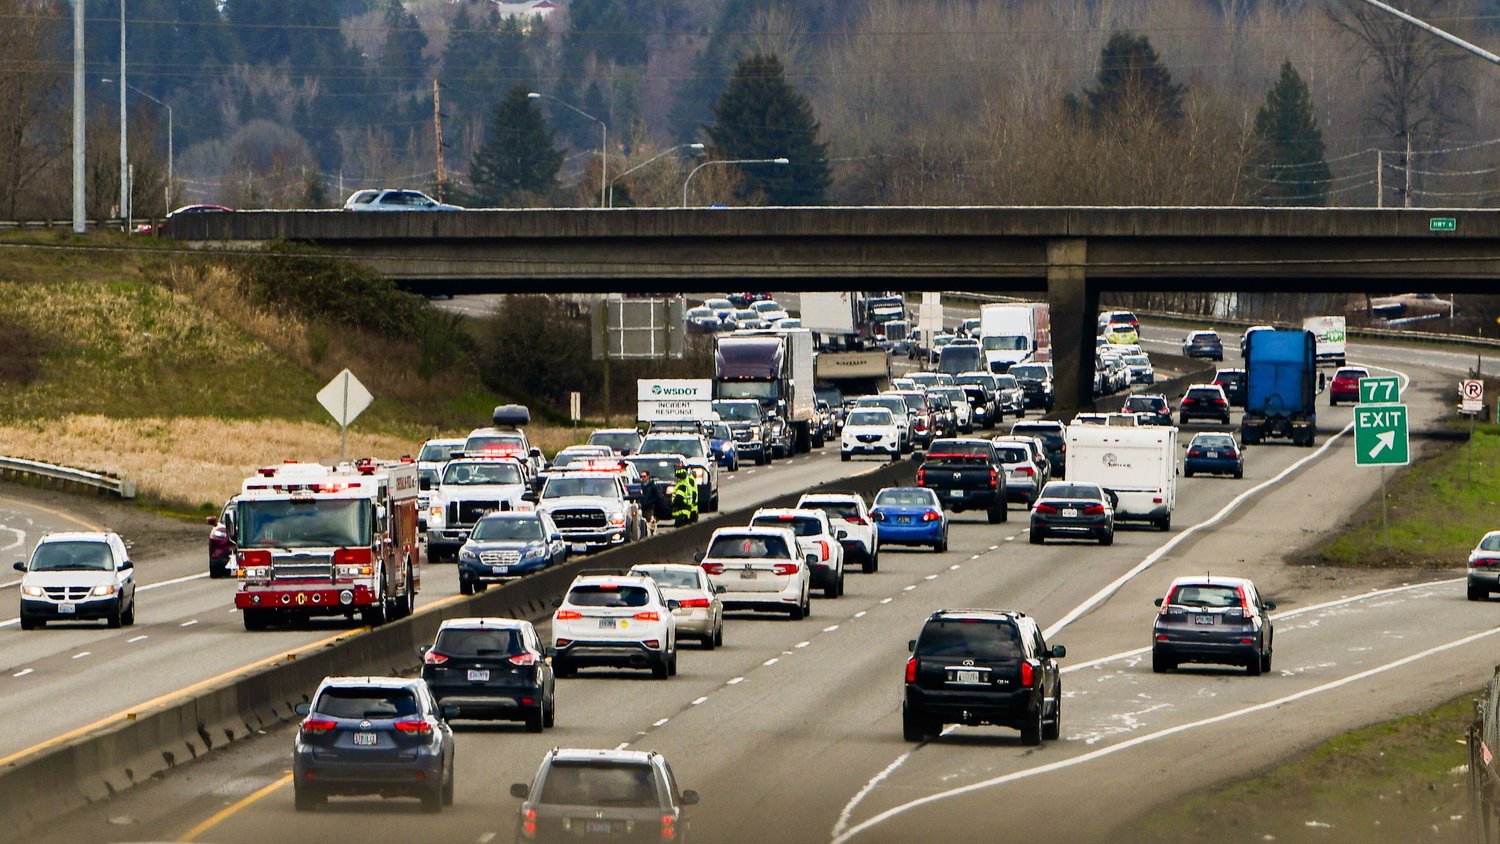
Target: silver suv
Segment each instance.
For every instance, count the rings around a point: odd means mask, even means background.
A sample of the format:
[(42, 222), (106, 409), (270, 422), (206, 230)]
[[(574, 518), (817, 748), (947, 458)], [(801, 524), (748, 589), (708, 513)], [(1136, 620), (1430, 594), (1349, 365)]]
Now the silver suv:
[(516, 841), (645, 840), (690, 842), (691, 824), (685, 808), (699, 802), (698, 792), (680, 789), (666, 758), (654, 751), (553, 748), (544, 758), (532, 782), (512, 784), (510, 794), (523, 800), (517, 814)]

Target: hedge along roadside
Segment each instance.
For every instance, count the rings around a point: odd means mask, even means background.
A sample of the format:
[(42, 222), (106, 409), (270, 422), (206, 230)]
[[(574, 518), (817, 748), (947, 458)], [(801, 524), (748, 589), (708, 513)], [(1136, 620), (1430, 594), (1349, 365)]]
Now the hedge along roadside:
[(916, 469), (908, 460), (790, 494), (763, 503), (563, 565), (465, 599), (459, 600), (255, 671), (128, 718), (13, 763), (0, 770), (0, 816), (6, 819), (9, 835), (20, 836), (67, 813), (164, 774), (223, 747), (297, 718), (292, 708), (305, 701), (324, 677), (335, 675), (402, 675), (415, 670), (419, 647), (432, 641), (440, 624), (451, 617), (502, 616), (538, 620), (551, 616), (553, 599), (561, 596), (579, 571), (593, 568), (622, 569), (643, 562), (691, 562), (717, 528), (747, 524), (755, 508), (792, 506), (803, 492), (846, 490), (870, 497), (882, 487), (912, 484)]

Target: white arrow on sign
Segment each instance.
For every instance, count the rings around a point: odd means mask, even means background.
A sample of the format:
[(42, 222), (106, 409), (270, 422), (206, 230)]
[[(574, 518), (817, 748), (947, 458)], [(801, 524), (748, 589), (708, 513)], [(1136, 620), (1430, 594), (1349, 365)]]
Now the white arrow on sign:
[(1376, 444), (1370, 451), (1368, 456), (1373, 459), (1384, 450), (1394, 450), (1394, 445), (1396, 434), (1395, 430), (1380, 432), (1376, 437)]

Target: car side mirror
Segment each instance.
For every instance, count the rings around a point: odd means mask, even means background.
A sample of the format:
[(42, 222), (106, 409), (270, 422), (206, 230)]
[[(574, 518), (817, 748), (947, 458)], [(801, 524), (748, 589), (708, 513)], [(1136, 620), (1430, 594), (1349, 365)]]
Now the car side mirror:
[(1325, 372), (1319, 372), (1318, 387), (1318, 391), (1323, 392), (1326, 387), (1327, 380)]
[(449, 704), (443, 704), (440, 708), (440, 713), (441, 717), (445, 722), (460, 717), (461, 711), (457, 705)]
[(847, 539), (849, 534), (846, 530), (840, 530), (836, 532), (835, 537), (836, 539), (841, 540)]
[(805, 557), (805, 562), (809, 565), (815, 564), (818, 560), (818, 556), (813, 554), (806, 554)]
[(419, 655), (425, 657), (432, 649), (432, 645), (423, 645), (418, 648)]
[(421, 477), (419, 480), (419, 489), (422, 491), (430, 491), (432, 487), (432, 482), (430, 478), (426, 477)]
[(306, 702), (299, 702), (294, 707), (295, 714), (305, 717), (309, 715), (311, 710), (310, 704)]
[(1050, 651), (1050, 656), (1055, 659), (1058, 659), (1066, 657), (1066, 648), (1064, 645), (1058, 644), (1052, 647)]
[(25, 573), (27, 571), (27, 567), (25, 562), (21, 561), (16, 561), (13, 565), (14, 570)]
[(528, 452), (528, 456), (532, 458), (541, 458), (543, 454), (539, 447), (532, 447)]
[(701, 799), (700, 794), (694, 790), (689, 789), (683, 791), (680, 798), (681, 802), (684, 806), (695, 805), (699, 803)]
[(522, 493), (521, 499), (522, 501), (535, 504), (539, 501), (539, 497), (536, 491), (532, 489), (529, 489)]
[(695, 563), (701, 563), (704, 558), (704, 552), (695, 552), (693, 555), (693, 559)]
[(562, 540), (562, 535), (559, 533), (554, 533), (549, 535), (549, 541), (557, 542)]
[(119, 565), (119, 570), (122, 571), (133, 570), (134, 566), (132, 561), (127, 559)]
[(714, 587), (714, 594), (719, 595), (726, 594), (728, 590), (726, 585), (718, 585)]
[(667, 608), (672, 611), (678, 610), (682, 606), (680, 601), (676, 599), (667, 599)]
[(1273, 601), (1263, 601), (1263, 606), (1266, 611), (1273, 611), (1277, 609), (1277, 604)]
[(1159, 597), (1154, 600), (1154, 605), (1158, 607), (1162, 607), (1164, 603), (1164, 597)]
[(914, 652), (916, 642), (915, 638), (907, 641), (907, 647), (909, 652)]
[(525, 783), (515, 783), (510, 786), (510, 796), (524, 800), (529, 797), (530, 789), (529, 785)]

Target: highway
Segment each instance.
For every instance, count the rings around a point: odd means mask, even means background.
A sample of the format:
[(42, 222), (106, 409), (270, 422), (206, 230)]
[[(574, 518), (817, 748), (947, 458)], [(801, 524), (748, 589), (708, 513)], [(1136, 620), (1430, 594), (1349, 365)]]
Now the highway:
[[(929, 837), (991, 839), (1007, 818), (1047, 818), (1047, 835), (1061, 841), (1105, 840), (1151, 806), (1198, 788), (1250, 773), (1324, 736), (1417, 709), (1478, 685), (1488, 673), (1500, 619), (1492, 605), (1468, 603), (1452, 574), (1426, 586), (1402, 571), (1329, 571), (1284, 565), (1282, 556), (1342, 523), (1365, 502), (1378, 476), (1352, 464), (1348, 408), (1320, 409), (1318, 449), (1263, 445), (1248, 449), (1245, 479), (1183, 478), (1172, 532), (1121, 529), (1112, 548), (1070, 543), (1026, 544), (1020, 508), (1005, 526), (958, 518), (947, 554), (886, 549), (879, 574), (850, 576), (845, 598), (817, 601), (807, 621), (732, 615), (725, 648), (708, 654), (683, 650), (680, 675), (663, 684), (638, 675), (591, 672), (559, 684), (558, 727), (534, 736), (515, 728), (459, 726), (457, 804), (438, 818), (419, 814), (414, 801), (336, 800), (323, 813), (295, 815), (287, 782), (292, 726), (274, 730), (55, 827), (43, 840), (180, 840), (258, 842), (293, 829), (298, 839), (366, 842), (438, 837), (446, 841), (510, 841), (516, 802), (505, 794), (510, 783), (528, 779), (550, 746), (655, 748), (668, 755), (683, 786), (703, 792), (693, 831), (706, 841), (910, 841)], [(1025, 748), (1012, 730), (957, 727), (938, 740), (911, 746), (900, 737), (899, 691), (906, 644), (927, 614), (941, 606), (1021, 608), (1039, 619), (1052, 642), (1069, 646), (1061, 742)], [(1206, 571), (1251, 576), (1280, 608), (1274, 671), (1261, 678), (1204, 667), (1155, 676), (1143, 658), (1156, 598), (1173, 576)], [(1410, 375), (1413, 429), (1426, 428), (1452, 405), (1451, 373), (1414, 362), (1406, 350), (1377, 349), (1359, 361)], [(1099, 812), (1065, 811), (1082, 797)]]

